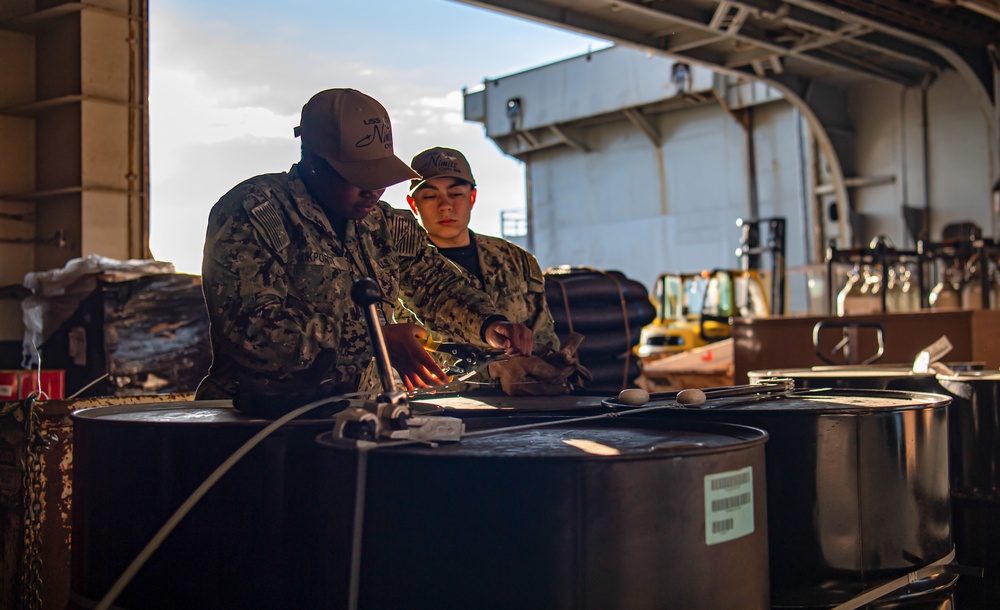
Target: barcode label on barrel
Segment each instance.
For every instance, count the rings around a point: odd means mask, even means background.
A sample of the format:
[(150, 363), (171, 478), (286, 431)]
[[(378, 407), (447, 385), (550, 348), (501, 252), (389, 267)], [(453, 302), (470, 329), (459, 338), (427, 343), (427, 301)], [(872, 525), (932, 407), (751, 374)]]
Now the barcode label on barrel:
[(722, 521), (716, 521), (712, 523), (712, 533), (716, 534), (725, 533), (733, 529), (734, 521), (731, 517)]
[(752, 466), (738, 470), (707, 475), (704, 480), (706, 545), (711, 545), (739, 538), (754, 532), (753, 491)]
[(750, 482), (750, 471), (746, 472), (740, 472), (737, 474), (712, 480), (712, 490), (725, 490), (742, 485), (744, 485)]
[(728, 510), (732, 508), (738, 508), (738, 507), (751, 502), (752, 494), (748, 492), (741, 494), (711, 501), (712, 503), (712, 512), (719, 512)]

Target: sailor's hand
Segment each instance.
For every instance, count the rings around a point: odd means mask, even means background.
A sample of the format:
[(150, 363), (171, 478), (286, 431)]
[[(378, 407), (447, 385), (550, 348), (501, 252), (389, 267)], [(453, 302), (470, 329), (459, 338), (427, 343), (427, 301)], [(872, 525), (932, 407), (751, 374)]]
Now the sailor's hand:
[(383, 325), (382, 331), (393, 368), (399, 373), (407, 390), (411, 392), (418, 388), (426, 388), (447, 383), (448, 377), (419, 341), (426, 336), (426, 331), (418, 325), (410, 323)]
[(532, 351), (533, 333), (526, 325), (503, 321), (498, 321), (489, 325), (485, 333), (485, 337), (490, 346), (503, 349), (507, 355), (530, 355)]

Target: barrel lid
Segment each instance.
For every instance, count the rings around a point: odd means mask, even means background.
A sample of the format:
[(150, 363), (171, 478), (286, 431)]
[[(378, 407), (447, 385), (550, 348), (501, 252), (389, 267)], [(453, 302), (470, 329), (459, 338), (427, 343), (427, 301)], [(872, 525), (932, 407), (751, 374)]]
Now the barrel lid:
[(514, 413), (572, 411), (603, 408), (601, 402), (605, 395), (582, 395), (570, 394), (551, 396), (510, 396), (504, 393), (469, 392), (452, 395), (430, 395), (411, 401), (411, 406), (424, 401), (438, 406), (448, 411), (453, 411), (458, 414), (475, 412), (483, 414)]
[[(765, 443), (767, 432), (750, 426), (704, 422), (666, 422), (648, 419), (619, 418), (596, 421), (565, 420), (557, 422), (549, 421), (541, 426), (524, 429), (511, 420), (506, 426), (465, 435), (460, 442), (431, 447), (410, 444), (385, 448), (390, 451), (412, 454), (510, 459), (533, 458), (597, 459), (602, 458), (657, 459), (725, 452)], [(334, 439), (330, 433), (320, 436), (320, 443), (353, 449), (353, 442)], [(542, 418), (531, 418), (540, 424)]]
[(752, 371), (748, 373), (749, 379), (758, 379), (770, 377), (803, 378), (817, 379), (828, 378), (834, 379), (849, 378), (869, 378), (890, 377), (897, 378), (904, 377), (917, 378), (932, 377), (936, 374), (932, 372), (923, 373), (915, 372), (911, 368), (904, 365), (833, 365), (829, 366), (818, 366), (807, 368), (800, 368)]
[[(707, 412), (722, 413), (738, 411), (795, 412), (809, 412), (823, 415), (873, 413), (920, 409), (947, 405), (951, 399), (945, 396), (929, 393), (893, 390), (871, 390), (823, 388), (810, 390), (803, 389), (771, 396), (746, 396), (710, 399), (700, 406), (684, 406), (676, 403), (673, 396), (663, 399), (654, 399), (638, 407), (645, 410), (660, 406), (666, 411), (692, 413)], [(609, 406), (626, 410), (638, 408), (633, 406), (606, 401)]]
[(954, 375), (948, 375), (940, 374), (937, 378), (942, 381), (968, 382), (979, 381), (1000, 381), (1000, 371), (995, 370), (991, 371), (982, 370), (980, 371), (970, 371), (960, 372)]
[(908, 392), (872, 391), (868, 392), (846, 393), (829, 391), (825, 392), (795, 394), (770, 401), (764, 401), (732, 406), (724, 410), (785, 411), (798, 411), (828, 413), (878, 412), (917, 409), (940, 404), (948, 399), (938, 395)]
[[(201, 400), (188, 401), (102, 406), (78, 410), (72, 413), (71, 417), (78, 420), (126, 424), (200, 425), (209, 424), (262, 427), (274, 420), (242, 414), (234, 409), (231, 400)], [(307, 414), (290, 422), (285, 426), (321, 424), (333, 426), (331, 417), (311, 417)], [(440, 412), (442, 408), (434, 404), (413, 402), (410, 406), (412, 415), (428, 415)]]
[[(213, 400), (209, 401), (191, 401), (164, 403), (118, 405), (90, 408), (76, 411), (70, 416), (79, 423), (88, 422), (117, 425), (151, 425), (174, 426), (207, 425), (261, 427), (267, 425), (271, 420), (252, 417), (240, 413), (233, 408), (231, 400)], [(330, 419), (324, 420), (296, 420), (289, 425), (300, 425), (304, 422), (316, 423), (320, 421), (333, 425)]]

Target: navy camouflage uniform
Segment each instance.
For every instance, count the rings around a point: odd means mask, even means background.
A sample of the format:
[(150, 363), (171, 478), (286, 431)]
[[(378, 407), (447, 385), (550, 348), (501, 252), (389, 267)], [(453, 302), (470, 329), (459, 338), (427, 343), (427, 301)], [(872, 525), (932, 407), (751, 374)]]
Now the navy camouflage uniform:
[(361, 308), (354, 304), (350, 295), (354, 278), (370, 275), (378, 282), (384, 297), (380, 315), (391, 323), (396, 299), (403, 298), (423, 320), (467, 342), (482, 342), (483, 325), (501, 317), (486, 295), (472, 288), (454, 265), (432, 247), (423, 229), (408, 211), (398, 211), (382, 201), (363, 221), (348, 221), (343, 240), (334, 232), (323, 210), (309, 194), (294, 164), (289, 172), (261, 175), (243, 182), (221, 198), (210, 213), (203, 262), (203, 289), (209, 313), (213, 363), (197, 392), (198, 399), (233, 398), (260, 390), (272, 395), (287, 391), (312, 398), (357, 390), (374, 357)]
[[(455, 264), (473, 287), (489, 295), (494, 305), (509, 321), (524, 324), (533, 331), (533, 342), (558, 350), (561, 344), (555, 331), (553, 318), (546, 303), (544, 276), (534, 256), (518, 246), (502, 238), (476, 234), (469, 230), (470, 238), (476, 244), (482, 273), (486, 283), (485, 287), (476, 275)], [(437, 340), (462, 341), (447, 330), (436, 325), (433, 320), (426, 320), (413, 310), (410, 303), (403, 299), (401, 307), (397, 308), (397, 318), (423, 324)]]

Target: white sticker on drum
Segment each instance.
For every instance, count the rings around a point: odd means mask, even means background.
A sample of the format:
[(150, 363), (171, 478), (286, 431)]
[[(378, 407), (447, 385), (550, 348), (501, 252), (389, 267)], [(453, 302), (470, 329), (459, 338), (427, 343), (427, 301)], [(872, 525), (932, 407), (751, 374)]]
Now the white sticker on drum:
[(753, 481), (752, 466), (738, 470), (708, 475), (704, 479), (706, 545), (711, 545), (740, 538), (754, 532), (753, 489)]

